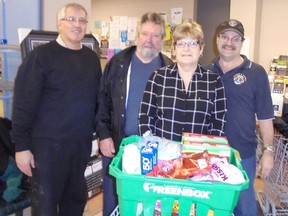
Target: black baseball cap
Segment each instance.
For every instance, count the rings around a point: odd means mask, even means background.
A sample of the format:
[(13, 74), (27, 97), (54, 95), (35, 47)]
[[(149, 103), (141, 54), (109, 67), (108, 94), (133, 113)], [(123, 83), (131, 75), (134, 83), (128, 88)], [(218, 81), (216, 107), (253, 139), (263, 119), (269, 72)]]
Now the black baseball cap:
[(218, 34), (225, 33), (223, 32), (229, 31), (233, 31), (237, 33), (244, 39), (244, 28), (241, 22), (235, 19), (231, 19), (222, 23), (218, 26)]

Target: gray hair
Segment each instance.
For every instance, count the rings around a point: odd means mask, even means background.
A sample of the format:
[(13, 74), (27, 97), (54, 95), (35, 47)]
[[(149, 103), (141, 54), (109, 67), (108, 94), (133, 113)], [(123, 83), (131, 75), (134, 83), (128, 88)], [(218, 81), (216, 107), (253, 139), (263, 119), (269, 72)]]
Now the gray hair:
[(72, 8), (76, 10), (83, 11), (84, 11), (86, 17), (87, 19), (88, 14), (85, 8), (81, 5), (77, 3), (69, 3), (60, 8), (58, 12), (57, 19), (59, 21), (64, 18), (66, 14), (66, 10), (69, 8)]
[(160, 15), (156, 13), (152, 12), (148, 12), (143, 15), (142, 15), (140, 23), (140, 28), (142, 25), (143, 24), (147, 22), (152, 22), (157, 25), (160, 25), (162, 28), (162, 38), (164, 38), (166, 34), (165, 29), (165, 22), (164, 18)]

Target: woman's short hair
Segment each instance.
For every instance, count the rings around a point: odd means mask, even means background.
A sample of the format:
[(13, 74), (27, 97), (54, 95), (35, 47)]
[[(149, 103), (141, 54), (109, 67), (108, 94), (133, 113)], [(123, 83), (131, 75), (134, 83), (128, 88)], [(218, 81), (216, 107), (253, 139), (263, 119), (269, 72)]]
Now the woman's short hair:
[(181, 40), (181, 39), (189, 37), (190, 38), (192, 38), (198, 40), (200, 46), (203, 46), (204, 44), (204, 36), (201, 25), (193, 21), (186, 21), (188, 22), (184, 22), (176, 26), (176, 27), (173, 33), (173, 44), (175, 45), (177, 41)]

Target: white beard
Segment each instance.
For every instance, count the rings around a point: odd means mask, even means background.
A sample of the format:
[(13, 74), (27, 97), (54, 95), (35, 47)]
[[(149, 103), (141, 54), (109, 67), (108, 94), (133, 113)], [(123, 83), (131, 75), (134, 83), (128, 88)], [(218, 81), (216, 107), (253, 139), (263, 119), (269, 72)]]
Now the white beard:
[(145, 49), (139, 49), (139, 53), (142, 57), (146, 58), (150, 58), (154, 59), (158, 54), (158, 53), (151, 49), (143, 48)]

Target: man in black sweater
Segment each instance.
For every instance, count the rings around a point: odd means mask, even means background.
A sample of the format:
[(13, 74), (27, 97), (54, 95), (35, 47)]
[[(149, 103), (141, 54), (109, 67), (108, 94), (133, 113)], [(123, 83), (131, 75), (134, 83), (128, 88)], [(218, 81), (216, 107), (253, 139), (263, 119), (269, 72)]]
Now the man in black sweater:
[(24, 174), (31, 176), (33, 193), (32, 212), (35, 216), (49, 216), (64, 215), (82, 216), (86, 202), (86, 188), (84, 172), (91, 153), (93, 132), (95, 131), (95, 115), (97, 108), (97, 94), (102, 73), (98, 56), (94, 51), (82, 45), (81, 41), (85, 37), (87, 22), (87, 10), (80, 5), (75, 3), (70, 3), (61, 8), (58, 13), (58, 19), (59, 37), (54, 41), (37, 47), (27, 55), (19, 69), (15, 82), (15, 88), (13, 106), (12, 129), (12, 139), (15, 143), (16, 153), (16, 161), (19, 168)]

